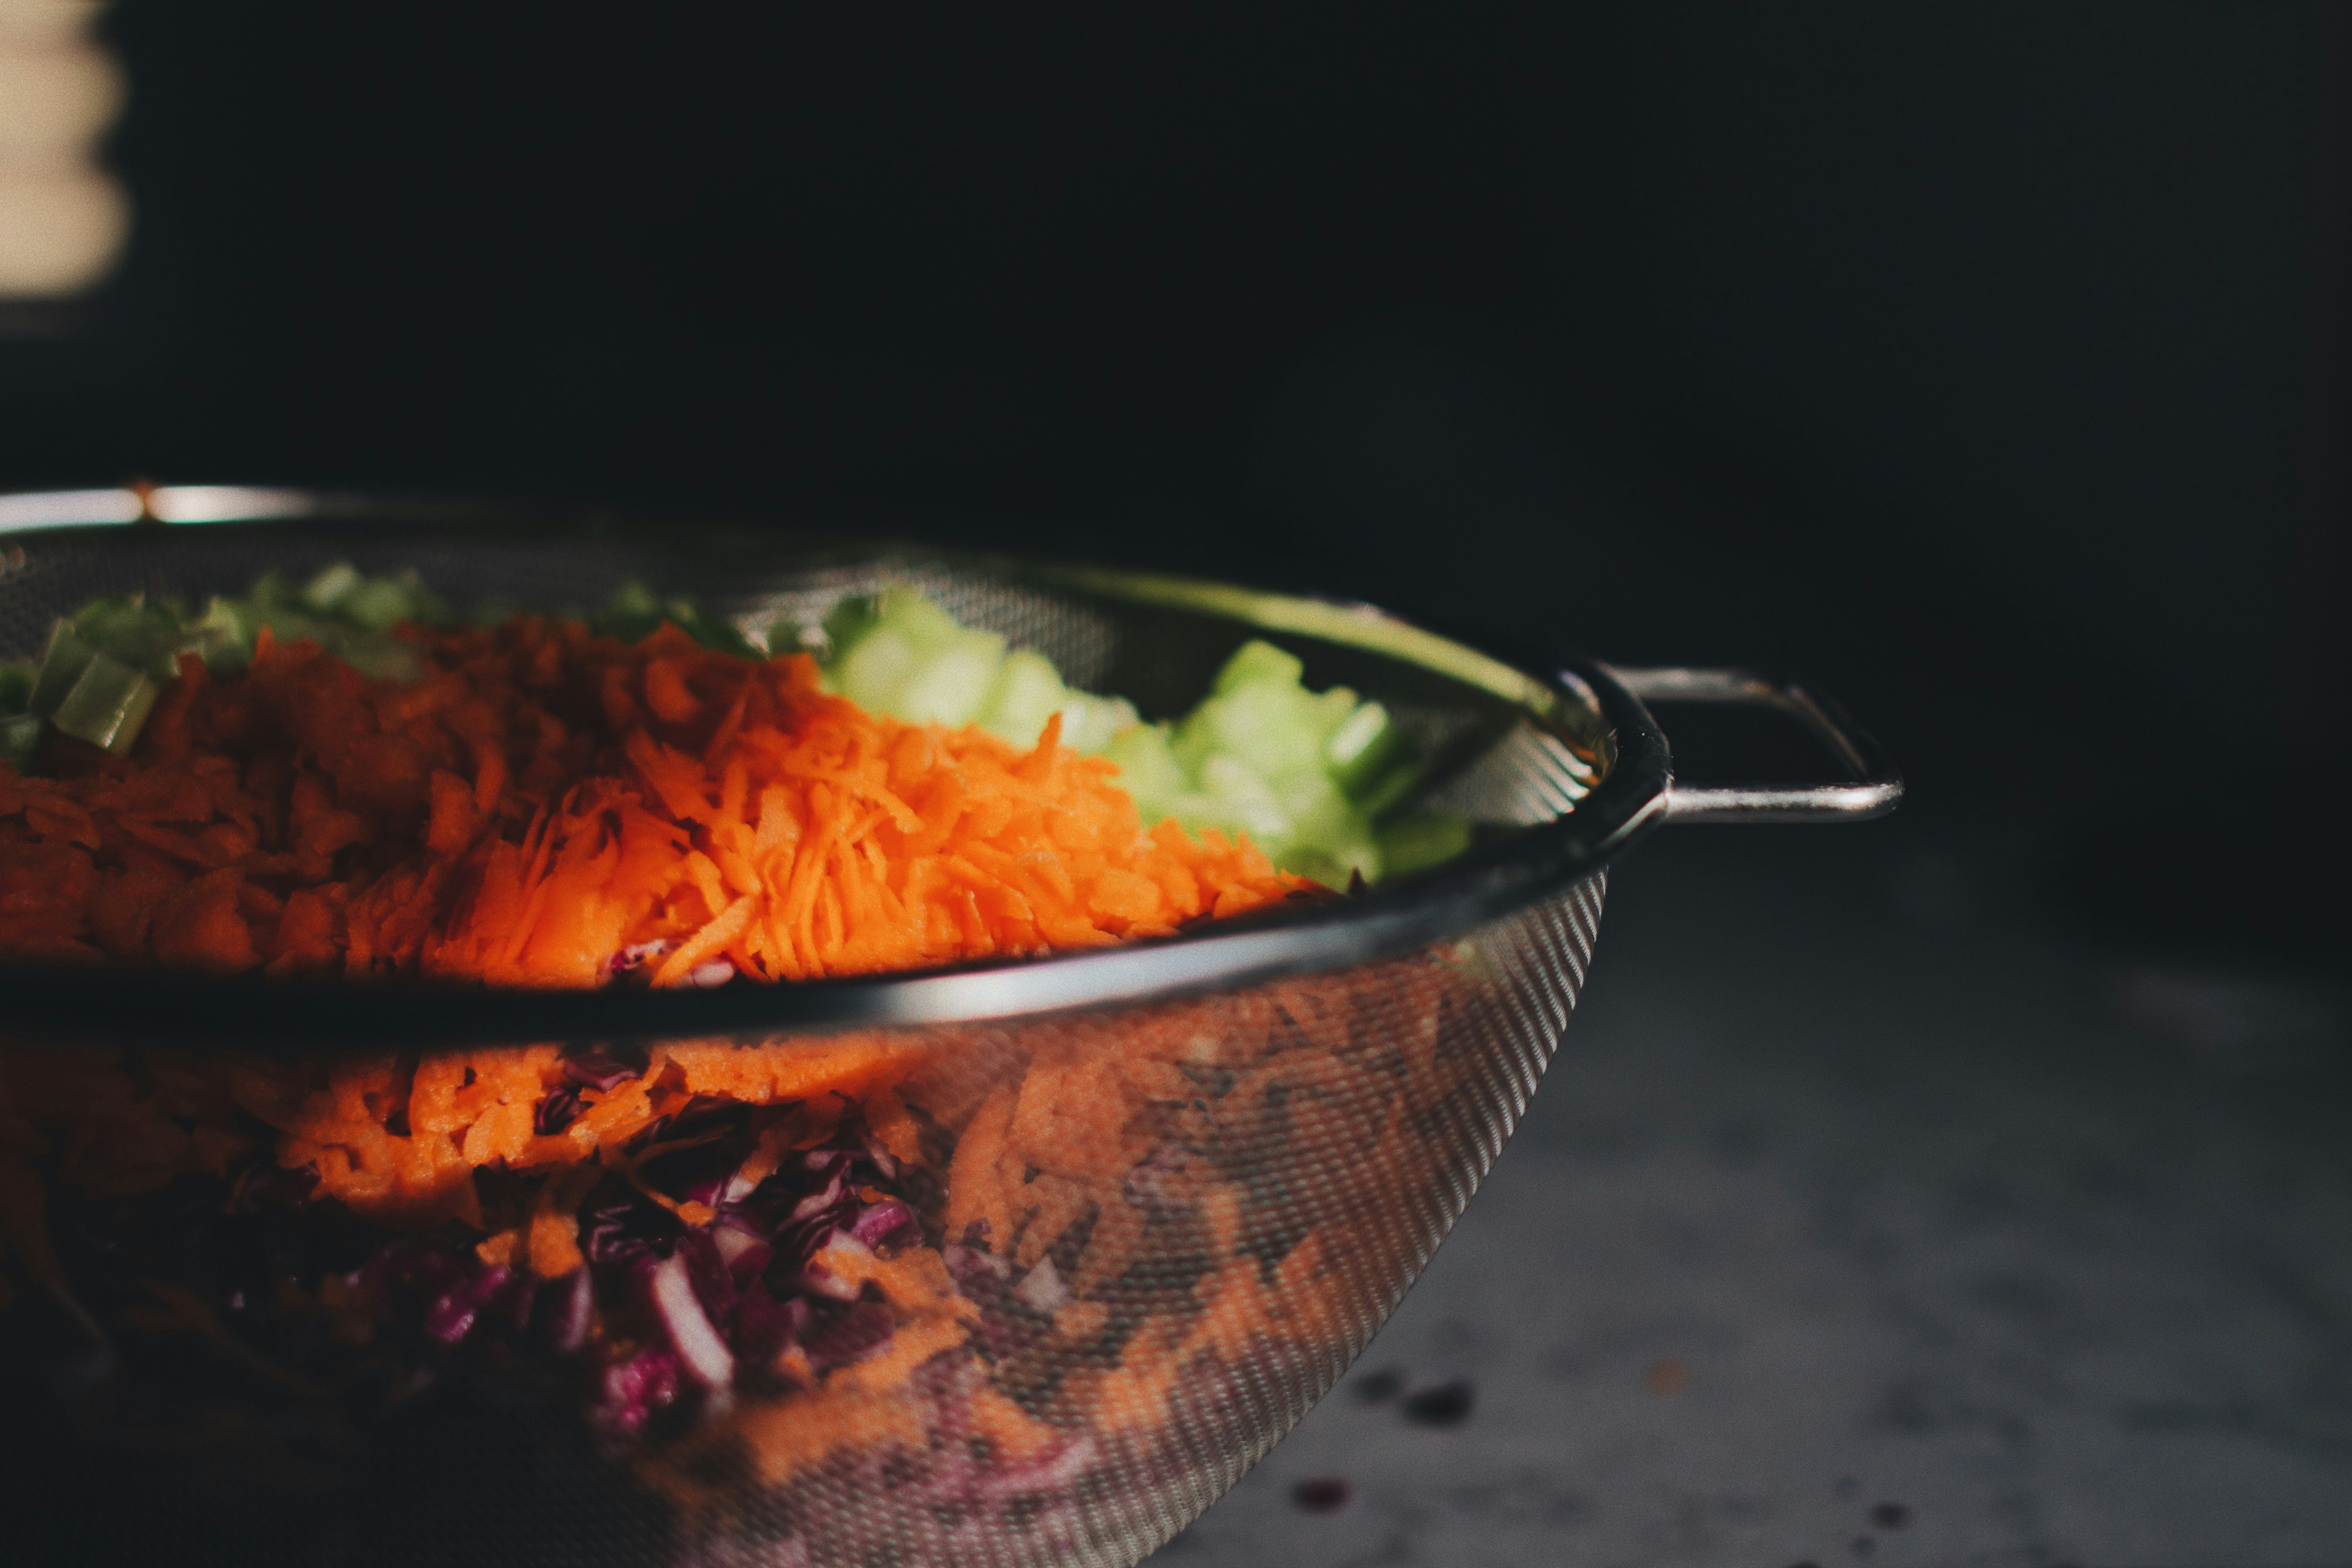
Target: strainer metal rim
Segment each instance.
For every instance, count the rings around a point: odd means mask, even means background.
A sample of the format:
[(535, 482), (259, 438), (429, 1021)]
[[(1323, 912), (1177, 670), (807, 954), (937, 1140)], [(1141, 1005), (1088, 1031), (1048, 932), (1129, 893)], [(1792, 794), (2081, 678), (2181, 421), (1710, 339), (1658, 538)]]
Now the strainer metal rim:
[[(1444, 942), (1559, 893), (1609, 866), (1672, 811), (1670, 748), (1646, 707), (1605, 664), (1576, 658), (1544, 675), (1368, 605), (1114, 569), (1038, 563), (908, 543), (907, 553), (1139, 603), (1177, 604), (1247, 626), (1350, 644), (1482, 686), (1552, 731), (1572, 716), (1601, 752), (1602, 773), (1571, 812), (1472, 849), (1454, 863), (1345, 899), (1221, 922), (1173, 937), (1033, 959), (991, 961), (931, 971), (698, 991), (531, 991), (410, 984), (375, 984), (0, 963), (10, 1033), (28, 1037), (167, 1037), (257, 1049), (512, 1044), (536, 1040), (761, 1037), (868, 1026), (985, 1022), (1149, 1001), (1346, 967)], [(529, 522), (546, 534), (545, 511), (293, 489), (209, 486), (0, 495), (0, 531), (33, 542), (126, 524), (302, 521), (464, 522), (469, 530)], [(877, 551), (893, 542), (860, 537), (856, 543)]]

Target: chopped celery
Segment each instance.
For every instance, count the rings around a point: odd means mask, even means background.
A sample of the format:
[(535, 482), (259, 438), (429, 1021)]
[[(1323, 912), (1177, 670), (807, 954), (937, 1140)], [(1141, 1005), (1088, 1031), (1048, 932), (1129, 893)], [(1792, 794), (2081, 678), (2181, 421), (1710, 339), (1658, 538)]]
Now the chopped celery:
[(831, 683), (837, 691), (861, 706), (878, 712), (896, 712), (897, 695), (923, 662), (923, 652), (897, 629), (877, 627), (859, 640), (830, 668)]
[(1229, 817), (1263, 843), (1287, 840), (1293, 821), (1271, 785), (1258, 773), (1238, 758), (1219, 753), (1209, 758), (1201, 772), (1201, 788)]
[(959, 639), (985, 634), (968, 632), (948, 612), (920, 594), (892, 590), (879, 596), (878, 613), (883, 621), (894, 626), (925, 651), (941, 651), (954, 645)]
[(1139, 716), (1133, 705), (1123, 699), (1094, 696), (1072, 691), (1061, 710), (1063, 717), (1062, 742), (1083, 754), (1099, 753), (1121, 732), (1139, 725)]
[(167, 683), (177, 677), (177, 657), (191, 642), (180, 616), (166, 605), (147, 601), (142, 595), (126, 598), (100, 600), (84, 607), (73, 617), (77, 635), (92, 648), (141, 669), (158, 681)]
[(1303, 675), (1303, 663), (1297, 658), (1263, 641), (1252, 639), (1232, 655), (1213, 681), (1212, 696), (1223, 696), (1248, 685), (1262, 683), (1283, 687), (1298, 686)]
[(1402, 745), (1402, 734), (1384, 707), (1374, 700), (1360, 705), (1329, 733), (1323, 745), (1323, 763), (1342, 789), (1360, 797), (1397, 756)]
[(974, 723), (1014, 745), (1033, 745), (1053, 714), (1062, 714), (1062, 742), (1083, 752), (1097, 752), (1138, 719), (1131, 704), (1066, 689), (1049, 659), (1029, 650), (1007, 652), (1002, 635), (961, 627), (942, 608), (919, 594), (897, 589), (839, 603), (825, 616), (826, 678), (831, 689), (869, 709), (917, 722)]
[(160, 694), (161, 687), (143, 671), (101, 652), (91, 657), (75, 683), (49, 718), (59, 731), (104, 748), (116, 755), (127, 754)]
[(56, 622), (27, 703), (28, 710), (43, 717), (52, 714), (98, 652), (77, 634), (72, 622), (62, 618)]
[(622, 584), (593, 622), (593, 628), (600, 633), (619, 637), (622, 641), (634, 643), (658, 628), (664, 617), (662, 603), (645, 584), (634, 581)]
[(1368, 841), (1360, 841), (1335, 851), (1308, 848), (1292, 848), (1279, 858), (1280, 868), (1320, 883), (1337, 890), (1349, 890), (1360, 878), (1365, 883), (1377, 881), (1384, 869), (1378, 849)]
[(410, 605), (409, 618), (433, 625), (446, 624), (453, 618), (449, 602), (426, 585), (420, 573), (411, 566), (396, 573), (394, 580), (408, 593)]
[(1409, 757), (1401, 757), (1386, 772), (1376, 774), (1370, 783), (1359, 786), (1351, 795), (1358, 811), (1367, 818), (1376, 818), (1405, 798), (1419, 782), (1421, 770), (1418, 762)]
[(988, 634), (970, 634), (928, 655), (900, 688), (896, 700), (898, 712), (908, 721), (959, 726), (974, 720), (995, 682), (1003, 656), (1003, 638)]
[[(1389, 861), (1371, 825), (1379, 814), (1412, 790), (1420, 774), (1388, 710), (1341, 686), (1316, 693), (1304, 687), (1299, 658), (1261, 639), (1245, 642), (1219, 668), (1210, 694), (1177, 722), (1144, 725), (1129, 703), (1066, 689), (1048, 659), (1027, 650), (1006, 653), (1001, 637), (959, 626), (944, 609), (918, 594), (896, 589), (836, 604), (824, 620), (828, 687), (870, 709), (916, 721), (974, 722), (1014, 744), (1028, 744), (1058, 707), (1065, 745), (1109, 757), (1147, 823), (1171, 817), (1189, 829), (1248, 835), (1282, 868), (1339, 888), (1378, 878)], [(1466, 835), (1466, 827), (1421, 825), (1403, 840), (1408, 855), (1425, 857)]]
[(363, 581), (356, 567), (348, 562), (340, 562), (328, 566), (305, 584), (299, 595), (301, 602), (319, 614), (332, 614), (338, 611), (354, 592), (361, 589)]
[(1102, 752), (1120, 768), (1120, 780), (1148, 820), (1169, 813), (1163, 804), (1191, 792), (1192, 782), (1170, 747), (1166, 724), (1145, 725), (1139, 722), (1112, 738)]
[(248, 610), (236, 602), (216, 595), (208, 600), (204, 614), (189, 626), (195, 649), (215, 674), (227, 673), (249, 665), (258, 623)]
[(288, 606), (299, 602), (297, 592), (282, 573), (271, 568), (266, 571), (257, 579), (247, 598), (254, 605)]
[(12, 717), (27, 713), (33, 689), (39, 668), (29, 661), (16, 660), (0, 660), (0, 716)]
[(33, 771), (37, 755), (39, 739), (44, 721), (37, 714), (23, 713), (0, 719), (0, 761), (5, 761), (20, 774), (28, 774)]
[(1005, 656), (994, 687), (976, 721), (984, 730), (1016, 746), (1034, 746), (1048, 721), (1059, 710), (1065, 713), (1063, 742), (1074, 745), (1073, 721), (1065, 706), (1076, 707), (1051, 661), (1031, 650), (1016, 650)]
[(415, 597), (406, 585), (390, 578), (374, 578), (359, 584), (344, 595), (335, 608), (342, 616), (372, 630), (387, 631), (415, 616), (417, 606)]
[(1215, 752), (1244, 758), (1259, 773), (1270, 775), (1318, 766), (1322, 741), (1314, 700), (1300, 688), (1259, 681), (1203, 700), (1177, 728), (1177, 754), (1197, 770)]

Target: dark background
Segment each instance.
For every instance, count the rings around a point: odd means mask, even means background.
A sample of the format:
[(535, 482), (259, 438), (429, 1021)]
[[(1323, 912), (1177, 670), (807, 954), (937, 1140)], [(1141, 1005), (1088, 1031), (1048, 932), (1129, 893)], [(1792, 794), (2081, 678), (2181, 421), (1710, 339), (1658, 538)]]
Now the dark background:
[(1351, 593), (1534, 652), (1574, 647), (1622, 661), (1738, 660), (1801, 667), (1871, 719), (1913, 775), (1912, 820), (2022, 866), (2051, 909), (2133, 940), (2308, 963), (2345, 942), (2347, 283), (2347, 24), (2320, 5), (1647, 6), (1376, 10), (1139, 8), (716, 20), (698, 11), (137, 3), (108, 22), (134, 94), (110, 153), (140, 204), (133, 253), (103, 298), (0, 335), (0, 487), (226, 479), (489, 493), (699, 513), (824, 519)]

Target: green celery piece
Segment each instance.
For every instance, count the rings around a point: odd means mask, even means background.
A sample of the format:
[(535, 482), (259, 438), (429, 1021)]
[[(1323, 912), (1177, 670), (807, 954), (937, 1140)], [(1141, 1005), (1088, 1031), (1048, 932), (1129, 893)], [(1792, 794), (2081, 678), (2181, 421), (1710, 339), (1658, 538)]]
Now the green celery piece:
[(967, 631), (945, 610), (921, 594), (901, 589), (886, 590), (879, 597), (877, 611), (880, 620), (906, 637), (918, 648), (927, 652), (945, 651), (965, 637), (992, 635)]
[(613, 615), (657, 617), (664, 612), (662, 603), (650, 588), (642, 583), (632, 580), (625, 582), (616, 588), (608, 604), (606, 613)]
[[(976, 720), (982, 729), (1013, 745), (1029, 748), (1036, 742), (1046, 722), (1072, 699), (1051, 661), (1034, 650), (1016, 650), (1005, 656), (995, 684)], [(1066, 711), (1064, 742), (1075, 745), (1068, 732), (1072, 723)]]
[(51, 715), (98, 652), (77, 634), (71, 621), (61, 618), (56, 622), (27, 703), (29, 712), (44, 717)]
[(925, 660), (922, 652), (897, 629), (877, 626), (861, 637), (850, 650), (827, 668), (826, 676), (833, 689), (872, 712), (895, 712), (898, 694)]
[(909, 722), (959, 726), (973, 721), (996, 681), (1004, 657), (1003, 637), (993, 634), (964, 633), (952, 644), (927, 655), (898, 691), (892, 712)]
[(1180, 725), (1176, 741), (1179, 759), (1196, 768), (1204, 766), (1209, 754), (1223, 753), (1239, 757), (1267, 777), (1320, 766), (1321, 734), (1315, 726), (1314, 699), (1297, 686), (1259, 681), (1204, 700)]
[(238, 637), (232, 626), (207, 626), (200, 623), (191, 627), (189, 650), (195, 653), (214, 675), (225, 675), (243, 669), (251, 663), (252, 645), (250, 639)]
[(413, 566), (400, 570), (393, 578), (408, 595), (410, 606), (409, 618), (431, 625), (446, 625), (452, 618), (451, 608), (447, 601), (426, 585), (421, 574)]
[(1366, 793), (1397, 757), (1402, 745), (1402, 734), (1384, 706), (1373, 700), (1362, 703), (1330, 732), (1323, 745), (1323, 763), (1342, 789), (1359, 796)]
[[(962, 627), (944, 609), (919, 592), (897, 588), (837, 601), (824, 617), (825, 686), (866, 708), (913, 722), (974, 723), (1014, 745), (1033, 745), (1055, 710), (1062, 713), (1062, 742), (1084, 752), (1097, 752), (1139, 719), (1130, 703), (1067, 689), (1050, 660), (1030, 649), (1007, 652), (999, 634)], [(803, 645), (803, 633), (787, 620), (770, 629), (771, 649), (780, 654)]]
[(1338, 889), (1346, 889), (1353, 874), (1360, 873), (1366, 881), (1376, 880), (1383, 866), (1370, 823), (1326, 774), (1308, 773), (1274, 781), (1273, 786), (1293, 824), (1287, 840), (1269, 850), (1278, 866)]
[[(842, 659), (880, 623), (880, 603), (877, 595), (852, 595), (836, 602), (824, 616), (821, 625), (824, 635), (824, 661), (829, 665)], [(771, 647), (775, 647), (775, 630), (771, 630)]]
[(1389, 874), (1401, 875), (1434, 866), (1455, 858), (1471, 846), (1472, 827), (1465, 818), (1446, 813), (1428, 812), (1405, 816), (1383, 827), (1376, 837), (1383, 864)]
[(1371, 838), (1370, 825), (1326, 774), (1311, 771), (1285, 775), (1269, 783), (1292, 825), (1289, 838), (1294, 842), (1333, 849)]
[(1063, 743), (1085, 754), (1100, 753), (1119, 733), (1139, 725), (1139, 715), (1132, 704), (1122, 699), (1072, 692), (1063, 710)]
[(118, 756), (128, 754), (159, 695), (162, 688), (142, 670), (103, 653), (95, 653), (51, 718), (59, 731), (101, 747)]
[(1228, 659), (1213, 681), (1212, 695), (1223, 696), (1252, 684), (1269, 683), (1278, 686), (1297, 686), (1303, 678), (1303, 662), (1297, 658), (1262, 640), (1254, 639), (1244, 644)]
[(416, 617), (419, 604), (409, 587), (390, 577), (372, 577), (363, 580), (341, 598), (332, 609), (336, 615), (357, 625), (378, 632), (388, 631), (404, 621)]
[(1219, 805), (1226, 819), (1243, 827), (1269, 854), (1288, 843), (1294, 826), (1290, 816), (1268, 782), (1244, 760), (1223, 752), (1211, 755), (1201, 769), (1202, 791)]
[(1379, 849), (1368, 839), (1334, 850), (1297, 847), (1276, 859), (1279, 868), (1311, 879), (1338, 891), (1348, 891), (1359, 875), (1366, 884), (1379, 879), (1384, 868)]
[(338, 562), (325, 568), (304, 585), (299, 595), (300, 601), (314, 612), (326, 615), (337, 612), (352, 595), (362, 587), (364, 580), (354, 565), (348, 562)]
[(1412, 793), (1421, 778), (1421, 766), (1415, 759), (1406, 756), (1401, 758), (1350, 795), (1366, 819), (1376, 819)]
[(199, 652), (215, 673), (227, 673), (249, 664), (259, 623), (256, 611), (248, 605), (216, 595), (208, 600), (204, 614), (189, 626)]
[(1119, 783), (1134, 801), (1148, 826), (1171, 812), (1167, 803), (1191, 792), (1192, 783), (1170, 749), (1168, 725), (1139, 723), (1121, 731), (1108, 742), (1102, 753), (1119, 767)]
[(1326, 764), (1336, 772), (1345, 769), (1357, 762), (1390, 724), (1386, 710), (1377, 702), (1365, 702), (1357, 706), (1328, 734), (1325, 744)]
[(20, 774), (28, 775), (33, 772), (37, 758), (39, 737), (45, 721), (37, 715), (24, 713), (0, 719), (0, 761), (5, 761)]
[(292, 605), (299, 602), (299, 593), (285, 575), (274, 568), (266, 571), (255, 581), (247, 599), (255, 606), (280, 607)]
[(0, 717), (11, 717), (29, 712), (29, 701), (39, 667), (28, 660), (0, 660)]
[(1312, 696), (1313, 722), (1318, 734), (1326, 742), (1360, 706), (1357, 693), (1343, 685)]
[(407, 684), (419, 680), (424, 673), (424, 658), (415, 647), (389, 636), (360, 632), (344, 632), (321, 640), (321, 646), (367, 678)]
[(177, 677), (177, 656), (191, 641), (179, 616), (167, 605), (146, 600), (143, 595), (93, 602), (78, 612), (73, 619), (77, 635), (92, 648), (147, 672), (153, 679), (166, 683)]
[(1216, 717), (1220, 698), (1207, 697), (1174, 722), (1170, 732), (1171, 754), (1188, 777), (1196, 781), (1209, 758), (1220, 749)]
[(1244, 803), (1194, 791), (1170, 799), (1161, 811), (1146, 818), (1151, 822), (1171, 817), (1187, 831), (1196, 835), (1213, 828), (1234, 839), (1246, 837), (1264, 849), (1268, 838), (1261, 830), (1262, 823), (1254, 822), (1252, 809)]
[(646, 585), (633, 581), (624, 583), (590, 622), (596, 632), (633, 644), (658, 628), (666, 616), (661, 603)]

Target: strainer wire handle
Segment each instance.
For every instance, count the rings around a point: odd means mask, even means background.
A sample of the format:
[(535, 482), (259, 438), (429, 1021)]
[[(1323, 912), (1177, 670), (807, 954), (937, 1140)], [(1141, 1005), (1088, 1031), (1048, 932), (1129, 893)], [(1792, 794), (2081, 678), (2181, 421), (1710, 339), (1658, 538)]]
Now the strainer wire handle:
[(1642, 703), (1709, 703), (1769, 708), (1790, 717), (1825, 747), (1851, 776), (1844, 782), (1796, 785), (1746, 784), (1695, 785), (1671, 780), (1665, 802), (1666, 820), (1676, 823), (1791, 823), (1858, 821), (1888, 814), (1896, 806), (1906, 789), (1898, 770), (1880, 745), (1829, 695), (1794, 679), (1739, 668), (1635, 668), (1611, 667), (1612, 675)]

